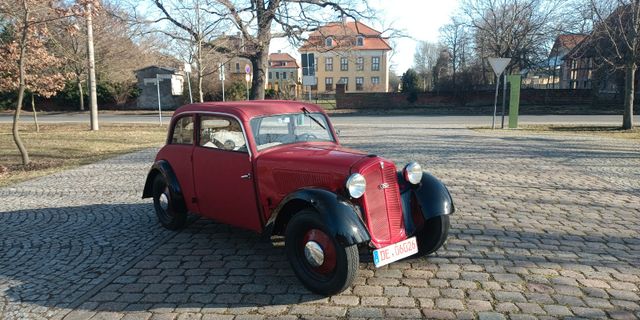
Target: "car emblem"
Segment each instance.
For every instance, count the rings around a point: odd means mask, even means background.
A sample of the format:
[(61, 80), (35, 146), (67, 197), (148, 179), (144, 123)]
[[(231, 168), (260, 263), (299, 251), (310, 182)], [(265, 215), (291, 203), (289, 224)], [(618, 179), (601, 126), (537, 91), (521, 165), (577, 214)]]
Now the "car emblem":
[(387, 183), (383, 183), (381, 184), (377, 187), (381, 190), (383, 190), (389, 188), (389, 184)]

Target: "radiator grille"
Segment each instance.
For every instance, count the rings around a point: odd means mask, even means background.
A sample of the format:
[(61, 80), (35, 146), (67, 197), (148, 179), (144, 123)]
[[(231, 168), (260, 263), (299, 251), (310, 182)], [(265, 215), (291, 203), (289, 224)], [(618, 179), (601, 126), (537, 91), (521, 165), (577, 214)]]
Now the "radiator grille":
[[(380, 162), (363, 169), (362, 174), (366, 178), (367, 184), (365, 195), (363, 197), (363, 205), (366, 217), (367, 223), (374, 246), (381, 247), (404, 240), (405, 234), (403, 223), (402, 210), (400, 197), (396, 174), (396, 168), (392, 163), (384, 162)], [(383, 184), (386, 188), (382, 188)]]

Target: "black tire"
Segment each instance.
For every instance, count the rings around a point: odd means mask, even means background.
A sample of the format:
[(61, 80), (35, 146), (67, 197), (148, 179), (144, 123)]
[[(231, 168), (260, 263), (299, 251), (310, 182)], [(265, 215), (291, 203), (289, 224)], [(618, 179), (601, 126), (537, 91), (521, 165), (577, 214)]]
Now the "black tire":
[(166, 228), (172, 230), (177, 230), (182, 228), (185, 226), (187, 219), (187, 213), (177, 209), (176, 200), (172, 198), (169, 188), (162, 174), (158, 174), (154, 179), (153, 184), (153, 201), (156, 214), (161, 224)]
[(418, 255), (423, 256), (431, 254), (437, 251), (445, 242), (448, 236), (448, 232), (450, 227), (449, 215), (443, 215), (432, 218), (424, 222), (423, 228), (416, 234), (416, 238), (419, 250)]
[[(334, 237), (329, 236), (328, 230), (315, 211), (311, 210), (303, 210), (293, 216), (287, 226), (285, 236), (285, 248), (288, 259), (294, 272), (303, 285), (312, 292), (327, 296), (342, 292), (351, 285), (356, 276), (359, 264), (358, 245), (344, 246), (338, 243)], [(311, 234), (318, 234), (322, 237), (326, 236), (325, 246), (320, 245), (323, 250), (322, 265), (313, 267), (305, 256), (305, 238)], [(324, 256), (324, 252), (331, 252), (330, 246), (333, 246), (335, 255)], [(335, 264), (327, 261), (333, 261), (331, 257), (335, 257)], [(317, 269), (330, 269), (320, 271)], [(318, 240), (321, 244), (323, 241)]]

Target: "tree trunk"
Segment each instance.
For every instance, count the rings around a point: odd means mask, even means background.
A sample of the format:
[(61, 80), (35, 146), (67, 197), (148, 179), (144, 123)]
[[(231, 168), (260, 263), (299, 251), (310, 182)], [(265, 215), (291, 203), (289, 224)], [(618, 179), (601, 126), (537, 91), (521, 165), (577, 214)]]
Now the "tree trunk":
[(84, 96), (82, 82), (80, 78), (78, 76), (77, 83), (78, 91), (79, 95), (80, 111), (84, 111), (85, 110), (84, 101)]
[[(265, 85), (266, 71), (268, 67), (268, 50), (262, 50), (257, 51), (255, 56), (251, 60), (253, 67), (253, 77), (251, 89), (250, 100), (263, 100), (265, 96)], [(265, 48), (268, 48), (269, 44), (265, 44)]]
[(35, 100), (33, 92), (31, 95), (31, 104), (33, 115), (33, 116), (37, 134), (38, 133), (40, 132), (39, 124), (37, 116), (37, 112), (35, 106)]
[(98, 117), (97, 96), (96, 87), (95, 64), (93, 36), (92, 13), (92, 7), (91, 3), (86, 5), (87, 39), (87, 49), (89, 69), (89, 86), (90, 96), (89, 94), (90, 102), (90, 114), (91, 130), (95, 131), (99, 130)]
[(202, 103), (203, 101), (204, 103), (203, 94), (203, 73), (204, 69), (202, 55), (202, 41), (200, 38), (197, 42), (196, 62), (196, 66), (198, 73), (197, 79), (198, 93), (198, 102)]
[(628, 130), (633, 129), (633, 111), (634, 107), (635, 85), (635, 75), (637, 67), (635, 61), (631, 61), (626, 64), (625, 69), (625, 99), (624, 103), (623, 124), (623, 129)]
[(25, 12), (24, 17), (22, 35), (20, 45), (20, 54), (18, 62), (19, 66), (19, 80), (18, 99), (13, 119), (12, 132), (14, 141), (21, 155), (24, 167), (30, 163), (28, 152), (23, 143), (19, 135), (18, 124), (24, 98), (25, 86), (25, 70), (26, 50), (26, 46), (28, 31), (29, 12), (26, 0), (22, 0), (23, 8)]

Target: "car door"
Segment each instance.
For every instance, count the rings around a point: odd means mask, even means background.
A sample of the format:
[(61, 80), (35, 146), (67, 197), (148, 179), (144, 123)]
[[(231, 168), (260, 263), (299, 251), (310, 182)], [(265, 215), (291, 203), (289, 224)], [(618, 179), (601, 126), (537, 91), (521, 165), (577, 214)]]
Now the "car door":
[(193, 153), (193, 174), (199, 210), (202, 215), (223, 223), (260, 232), (262, 227), (257, 205), (254, 185), (251, 159), (246, 139), (240, 122), (232, 116), (203, 114), (198, 116), (198, 137), (196, 146)]
[(170, 138), (167, 144), (159, 153), (160, 159), (168, 161), (172, 169), (175, 174), (181, 189), (188, 211), (197, 211), (197, 209), (191, 200), (194, 195), (192, 171), (192, 153), (194, 148), (195, 134), (195, 116), (191, 114), (178, 116), (172, 123)]

